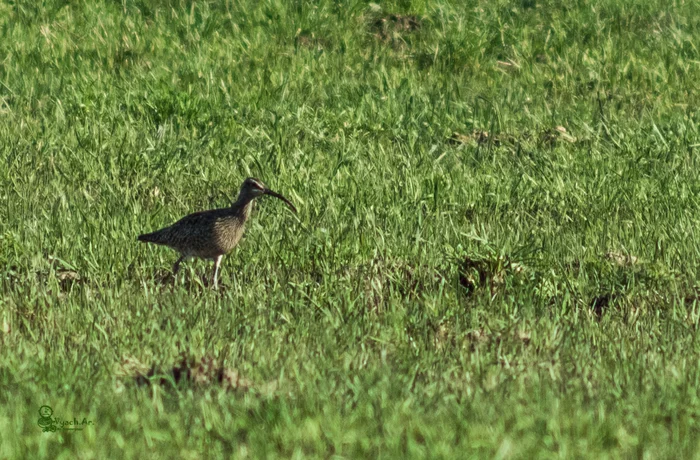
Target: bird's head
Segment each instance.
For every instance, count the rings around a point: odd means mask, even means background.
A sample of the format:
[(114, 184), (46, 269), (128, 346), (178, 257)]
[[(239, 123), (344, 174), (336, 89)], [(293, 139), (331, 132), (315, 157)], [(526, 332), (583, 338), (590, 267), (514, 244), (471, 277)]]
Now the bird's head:
[(241, 187), (239, 195), (251, 198), (254, 198), (259, 196), (265, 194), (266, 186), (259, 180), (255, 178), (250, 177), (246, 178)]
[(293, 204), (286, 198), (280, 194), (268, 189), (259, 179), (248, 177), (242, 184), (239, 195), (239, 200), (241, 199), (250, 200), (262, 195), (268, 195), (273, 196), (283, 201), (296, 213), (297, 211)]

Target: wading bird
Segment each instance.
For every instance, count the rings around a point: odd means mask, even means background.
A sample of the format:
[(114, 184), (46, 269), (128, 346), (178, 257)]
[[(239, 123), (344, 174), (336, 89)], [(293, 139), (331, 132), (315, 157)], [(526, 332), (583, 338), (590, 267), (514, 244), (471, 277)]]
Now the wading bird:
[(283, 196), (267, 188), (260, 180), (253, 178), (246, 178), (242, 185), (237, 200), (228, 208), (217, 209), (198, 212), (186, 216), (172, 225), (148, 234), (143, 234), (138, 237), (139, 241), (167, 246), (179, 252), (181, 257), (173, 265), (173, 275), (177, 275), (181, 262), (193, 257), (215, 260), (213, 283), (216, 289), (218, 284), (218, 273), (223, 255), (229, 253), (238, 243), (243, 235), (245, 224), (250, 216), (254, 199), (263, 195), (270, 195), (283, 201), (296, 213), (297, 211), (293, 204)]

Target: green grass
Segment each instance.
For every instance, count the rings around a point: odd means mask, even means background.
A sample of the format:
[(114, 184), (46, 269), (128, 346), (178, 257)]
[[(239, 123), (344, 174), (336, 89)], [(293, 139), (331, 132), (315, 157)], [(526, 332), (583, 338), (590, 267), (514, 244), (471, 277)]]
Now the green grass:
[[(346, 457), (539, 458), (693, 457), (700, 447), (700, 363), (699, 210), (700, 3), (684, 0), (389, 2), (377, 5), (360, 1), (2, 1), (0, 7), (0, 458)], [(220, 291), (206, 286), (212, 263), (189, 262), (173, 286), (166, 276), (177, 254), (135, 242), (137, 234), (157, 229), (192, 211), (228, 205), (246, 176), (255, 176), (293, 201), (301, 212), (295, 217), (279, 201), (260, 199), (240, 247), (223, 260)], [(176, 379), (170, 371), (183, 360), (205, 360), (239, 375), (230, 388), (193, 368), (193, 379)], [(36, 421), (45, 403), (62, 419), (85, 418), (96, 423), (79, 432), (42, 433)]]

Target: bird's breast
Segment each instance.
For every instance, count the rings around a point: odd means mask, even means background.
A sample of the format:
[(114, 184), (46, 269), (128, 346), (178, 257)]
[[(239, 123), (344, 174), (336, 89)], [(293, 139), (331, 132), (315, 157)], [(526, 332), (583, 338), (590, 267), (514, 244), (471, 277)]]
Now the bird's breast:
[(219, 249), (222, 253), (228, 253), (238, 244), (244, 232), (245, 225), (245, 221), (234, 216), (223, 218), (216, 222), (214, 230), (216, 243)]

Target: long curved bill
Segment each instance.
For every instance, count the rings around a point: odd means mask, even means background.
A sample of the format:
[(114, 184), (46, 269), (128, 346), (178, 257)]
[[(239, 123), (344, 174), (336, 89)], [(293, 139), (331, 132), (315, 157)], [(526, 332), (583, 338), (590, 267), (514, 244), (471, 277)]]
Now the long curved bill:
[(265, 189), (264, 194), (269, 195), (270, 195), (279, 199), (286, 203), (292, 210), (295, 213), (297, 213), (297, 210), (293, 204), (286, 198), (280, 194), (269, 189)]

